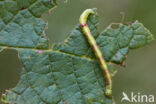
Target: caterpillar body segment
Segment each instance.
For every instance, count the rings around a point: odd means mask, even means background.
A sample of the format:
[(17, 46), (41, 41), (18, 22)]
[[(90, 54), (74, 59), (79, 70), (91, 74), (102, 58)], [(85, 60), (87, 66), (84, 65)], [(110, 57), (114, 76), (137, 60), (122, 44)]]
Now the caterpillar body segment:
[(92, 48), (96, 57), (97, 57), (99, 63), (101, 68), (103, 71), (104, 75), (106, 79), (106, 90), (105, 94), (108, 96), (111, 96), (112, 94), (112, 81), (111, 76), (106, 63), (105, 59), (104, 59), (102, 54), (97, 44), (95, 39), (92, 34), (87, 24), (87, 19), (90, 14), (96, 14), (96, 13), (95, 9), (88, 9), (84, 11), (80, 17), (80, 24), (82, 28), (83, 32)]

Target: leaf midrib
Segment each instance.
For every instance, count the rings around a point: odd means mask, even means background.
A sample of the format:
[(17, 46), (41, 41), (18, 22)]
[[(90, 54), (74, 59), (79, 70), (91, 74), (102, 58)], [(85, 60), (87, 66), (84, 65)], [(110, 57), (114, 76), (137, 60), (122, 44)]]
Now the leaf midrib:
[(17, 50), (17, 51), (21, 49), (22, 50), (27, 49), (37, 51), (43, 50), (41, 51), (46, 52), (54, 52), (68, 55), (75, 57), (82, 58), (80, 59), (85, 59), (89, 61), (96, 61), (96, 59), (84, 56), (81, 56), (73, 54), (70, 53), (57, 50), (49, 49), (41, 49), (33, 48), (25, 47), (21, 47), (7, 46), (1, 46), (0, 44), (0, 47), (2, 47), (2, 50), (7, 49), (12, 49)]

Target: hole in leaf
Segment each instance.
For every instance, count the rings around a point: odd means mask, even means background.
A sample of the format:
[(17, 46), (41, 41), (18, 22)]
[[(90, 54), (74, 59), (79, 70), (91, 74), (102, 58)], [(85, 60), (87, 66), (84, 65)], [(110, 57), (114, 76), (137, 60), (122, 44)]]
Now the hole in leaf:
[(18, 82), (20, 78), (20, 74), (22, 67), (22, 65), (19, 59), (18, 60), (18, 55), (17, 51), (10, 49), (6, 49), (1, 52), (0, 53), (0, 99), (3, 92), (4, 93), (6, 89), (9, 89), (15, 87)]
[[(79, 22), (79, 17), (82, 12), (85, 9), (78, 9), (82, 7), (80, 4), (82, 2), (75, 1), (77, 2), (73, 1), (67, 1), (69, 2), (65, 4), (63, 1), (63, 0), (59, 0), (57, 1), (58, 5), (57, 8), (53, 9), (50, 14), (44, 14), (42, 17), (44, 21), (48, 22), (48, 29), (45, 30), (46, 34), (50, 40), (50, 42), (51, 44), (56, 43), (63, 42), (67, 37), (72, 30)], [(72, 10), (77, 10), (77, 12), (76, 12)], [(74, 8), (73, 6), (74, 4)], [(65, 1), (67, 0), (64, 0)]]
[(118, 23), (113, 23), (111, 26), (112, 29), (119, 29), (120, 24)]

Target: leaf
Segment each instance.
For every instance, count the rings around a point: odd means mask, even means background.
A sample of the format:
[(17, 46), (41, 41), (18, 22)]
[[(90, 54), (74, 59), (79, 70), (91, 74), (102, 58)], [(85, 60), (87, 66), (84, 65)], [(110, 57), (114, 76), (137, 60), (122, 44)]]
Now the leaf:
[(42, 48), (46, 49), (49, 47), (49, 43), (48, 40), (43, 33), (46, 24), (40, 17), (43, 13), (48, 11), (50, 9), (55, 7), (56, 6), (56, 2), (57, 1), (53, 0), (51, 2), (48, 0), (13, 0), (1, 0), (0, 3), (0, 44), (3, 46), (15, 47), (38, 48)]
[[(40, 18), (43, 13), (56, 6), (56, 0), (24, 0), (22, 3), (21, 0), (13, 1), (15, 0), (0, 0), (0, 49), (1, 51), (6, 48), (11, 48), (17, 50), (23, 67), (20, 80), (16, 87), (12, 89), (6, 90), (5, 94), (2, 95), (2, 102), (10, 104), (16, 103), (19, 104), (85, 104), (114, 104), (113, 98), (106, 97), (104, 93), (105, 91), (105, 78), (99, 65), (81, 29), (80, 25), (76, 26), (67, 39), (64, 44), (55, 44), (52, 49), (49, 48), (49, 44), (48, 40), (43, 32), (46, 25), (46, 23), (42, 20)], [(153, 40), (153, 37), (149, 31), (140, 23), (136, 22), (129, 26), (121, 24), (118, 29), (114, 29), (110, 26), (105, 29), (103, 33), (99, 34), (97, 30), (98, 20), (98, 16), (90, 15), (87, 22), (100, 48), (108, 62), (109, 69), (112, 75), (113, 76), (116, 71), (113, 66), (113, 62), (115, 63), (119, 63), (123, 62), (125, 56), (129, 50), (143, 46), (149, 43)]]
[[(126, 58), (127, 54), (128, 54), (129, 50), (138, 48), (144, 46), (148, 44), (153, 40), (154, 40), (153, 36), (150, 32), (150, 31), (145, 28), (141, 23), (137, 21), (133, 23), (129, 26), (125, 25), (121, 23), (119, 24), (119, 28), (115, 29), (112, 28), (112, 25), (108, 26), (100, 35), (97, 31), (97, 26), (98, 22), (97, 17), (91, 18), (90, 16), (90, 18), (92, 19), (88, 20), (88, 23), (92, 33), (96, 39), (96, 41), (104, 57), (107, 62), (112, 62), (117, 64), (121, 64)], [(77, 55), (78, 56), (83, 56), (96, 59), (95, 58), (91, 48), (87, 42), (83, 33), (80, 26), (77, 26), (71, 33), (67, 39), (64, 44), (60, 45), (58, 49), (57, 47), (57, 50), (61, 50), (59, 51)]]
[(104, 103), (105, 98), (107, 100), (108, 104), (112, 104), (111, 99), (106, 98), (104, 94), (105, 86), (105, 80), (97, 62), (92, 60), (89, 60), (84, 58), (73, 56), (66, 54), (54, 51), (45, 51), (41, 54), (38, 54), (38, 50), (22, 49), (19, 52), (20, 58), (23, 63), (24, 68), (23, 69), (21, 77), (21, 81), (19, 83), (15, 88), (10, 91), (7, 92), (5, 96), (3, 96), (5, 100), (2, 100), (8, 103), (31, 104), (48, 104), (46, 103), (55, 104), (60, 104), (64, 102), (68, 102), (66, 103), (71, 104), (74, 102), (76, 104), (88, 104), (92, 102), (97, 103)]

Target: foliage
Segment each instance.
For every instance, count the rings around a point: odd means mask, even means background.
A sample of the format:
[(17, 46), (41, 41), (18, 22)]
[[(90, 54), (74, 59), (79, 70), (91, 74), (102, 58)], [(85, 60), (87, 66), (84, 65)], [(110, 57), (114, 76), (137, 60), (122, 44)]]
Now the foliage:
[[(93, 53), (91, 48), (86, 39), (81, 29), (80, 25), (77, 25), (73, 31), (69, 35), (65, 42), (61, 44), (55, 44), (51, 49), (49, 45), (49, 41), (45, 35), (44, 30), (47, 24), (40, 18), (43, 13), (47, 12), (56, 6), (56, 0), (23, 0), (25, 1), (17, 0), (0, 0), (0, 50), (9, 48), (17, 50), (19, 54), (19, 58), (23, 65), (23, 67), (20, 80), (16, 87), (12, 89), (6, 90), (6, 93), (2, 95), (2, 102), (11, 104), (15, 103), (20, 104), (83, 104), (114, 104), (113, 98), (109, 98), (105, 96), (105, 78)], [(99, 33), (97, 29), (98, 23), (98, 17), (94, 15), (90, 15), (87, 22), (92, 33), (96, 39), (97, 43), (101, 50), (105, 59), (107, 60), (110, 72), (113, 76), (116, 71), (113, 66), (113, 64), (122, 64), (126, 58), (129, 50), (141, 47), (146, 45), (153, 40), (153, 36), (141, 23), (137, 21), (131, 24), (132, 25), (127, 25), (120, 23), (118, 29), (113, 29), (111, 25), (106, 28), (102, 33)]]

